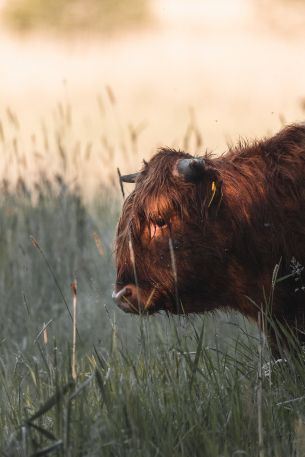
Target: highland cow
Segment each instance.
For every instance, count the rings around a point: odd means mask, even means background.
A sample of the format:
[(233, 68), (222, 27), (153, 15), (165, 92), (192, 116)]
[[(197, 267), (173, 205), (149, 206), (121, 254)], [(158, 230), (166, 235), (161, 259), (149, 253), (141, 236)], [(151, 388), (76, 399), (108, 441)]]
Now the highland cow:
[[(265, 310), (269, 303), (272, 316), (282, 327), (294, 328), (301, 341), (305, 341), (305, 276), (302, 269), (305, 264), (305, 125), (290, 125), (272, 137), (259, 141), (240, 143), (222, 156), (213, 158), (210, 154), (197, 158), (187, 153), (166, 148), (162, 149), (136, 174), (121, 177), (122, 181), (135, 183), (135, 188), (125, 201), (117, 230), (116, 245), (117, 278), (113, 297), (120, 308), (129, 313), (154, 313), (161, 310), (177, 314), (199, 313), (219, 309), (236, 310), (257, 321), (260, 309)], [(269, 334), (274, 352), (277, 346), (274, 329), (269, 328)], [(272, 288), (272, 300), (267, 299)]]

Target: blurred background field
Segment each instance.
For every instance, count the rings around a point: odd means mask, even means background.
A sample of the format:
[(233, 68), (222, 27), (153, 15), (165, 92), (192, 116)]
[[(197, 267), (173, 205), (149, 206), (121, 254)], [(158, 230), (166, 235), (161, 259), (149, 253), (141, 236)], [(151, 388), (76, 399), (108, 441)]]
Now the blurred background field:
[(113, 32), (119, 29), (123, 30), (127, 27), (131, 27), (136, 24), (141, 26), (148, 17), (148, 2), (145, 0), (132, 0), (129, 2), (118, 0), (115, 3), (110, 0), (88, 0), (85, 2), (82, 0), (55, 0), (57, 1), (46, 0), (42, 2), (38, 0), (14, 0), (4, 3), (4, 19), (9, 26), (20, 32), (32, 31), (33, 29), (42, 31), (46, 30), (55, 33), (61, 32), (64, 34), (71, 32), (79, 33), (88, 30), (105, 34)]
[[(122, 201), (116, 171), (132, 172), (161, 145), (180, 147), (196, 154), (207, 149), (219, 154), (240, 137), (258, 137), (274, 133), (286, 123), (305, 120), (305, 2), (301, 0), (286, 1), (248, 0), (191, 0), (73, 1), (1, 0), (0, 5), (0, 180), (1, 184), (0, 203), (0, 448), (4, 455), (102, 455), (155, 455), (205, 455), (209, 456), (258, 455), (258, 442), (263, 439), (260, 455), (304, 455), (305, 404), (301, 387), (305, 374), (301, 362), (292, 374), (291, 365), (280, 368), (274, 379), (263, 381), (263, 400), (258, 400), (262, 382), (259, 373), (261, 344), (256, 328), (239, 316), (219, 314), (188, 319), (169, 319), (162, 315), (147, 320), (126, 316), (110, 300), (114, 280), (113, 239)], [(67, 307), (71, 310), (71, 280), (78, 280), (78, 380), (71, 383), (71, 320)], [(269, 352), (263, 349), (264, 361), (269, 361)], [(262, 414), (264, 433), (258, 424)]]
[[(52, 131), (58, 103), (67, 103), (71, 106), (73, 129), (70, 136), (74, 143), (90, 144), (94, 158), (89, 181), (99, 181), (105, 169), (96, 161), (96, 155), (105, 156), (104, 135), (111, 139), (111, 146), (116, 154), (115, 163), (123, 164), (122, 136), (138, 133), (138, 157), (123, 168), (133, 169), (143, 157), (148, 158), (160, 145), (181, 146), (192, 117), (203, 138), (197, 149), (208, 149), (222, 154), (228, 142), (234, 142), (240, 137), (254, 137), (266, 135), (279, 129), (282, 123), (300, 121), (304, 116), (304, 39), (304, 1), (222, 0), (185, 0), (112, 2), (102, 1), (36, 2), (32, 0), (7, 1), (2, 1), (1, 14), (0, 51), (1, 59), (0, 118), (5, 123), (7, 107), (18, 116), (22, 144), (28, 144), (34, 134), (38, 141), (44, 125)], [(64, 22), (72, 25), (74, 16), (69, 10), (74, 8), (85, 13), (79, 15), (84, 21), (83, 26), (61, 26), (53, 16), (60, 16)], [(18, 19), (21, 15), (30, 23), (26, 28), (20, 26)], [(91, 6), (101, 10), (101, 14), (90, 15)], [(196, 151), (196, 134), (188, 147)], [(127, 4), (130, 17), (127, 21), (125, 9)], [(6, 142), (11, 138), (6, 131)]]

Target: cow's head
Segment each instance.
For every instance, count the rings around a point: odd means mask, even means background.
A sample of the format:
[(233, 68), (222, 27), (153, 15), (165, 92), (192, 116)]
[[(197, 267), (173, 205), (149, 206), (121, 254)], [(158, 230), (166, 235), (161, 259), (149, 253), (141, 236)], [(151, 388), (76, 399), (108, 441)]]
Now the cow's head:
[(225, 256), (228, 228), (221, 223), (222, 201), (222, 185), (219, 173), (214, 165), (214, 161), (204, 157), (195, 158), (188, 154), (168, 149), (162, 149), (137, 173), (121, 177), (122, 181), (135, 183), (135, 187), (124, 203), (121, 217), (118, 225), (116, 243), (116, 255), (117, 277), (113, 297), (120, 308), (127, 312), (136, 313), (153, 313), (162, 309), (174, 313), (200, 312), (214, 307), (214, 301), (218, 299), (222, 292), (225, 279)]

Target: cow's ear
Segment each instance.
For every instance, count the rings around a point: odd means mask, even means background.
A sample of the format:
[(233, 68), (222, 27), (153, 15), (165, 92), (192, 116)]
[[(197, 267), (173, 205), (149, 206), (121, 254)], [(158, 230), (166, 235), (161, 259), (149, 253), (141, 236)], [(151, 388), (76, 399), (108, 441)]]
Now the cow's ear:
[(123, 182), (130, 183), (135, 183), (137, 179), (140, 174), (139, 172), (131, 174), (120, 176), (120, 180)]
[[(201, 157), (199, 158), (190, 158), (178, 160), (174, 171), (174, 175), (178, 176), (189, 182), (202, 185), (204, 190), (204, 194), (206, 197), (204, 201), (208, 208), (218, 208), (222, 198), (222, 181), (216, 169), (207, 161)], [(202, 191), (202, 186), (200, 191)]]
[(190, 182), (196, 182), (200, 181), (204, 177), (206, 170), (206, 164), (204, 158), (188, 158), (184, 159), (181, 159), (177, 161), (176, 167), (175, 174), (181, 176), (185, 181)]
[(201, 157), (198, 158), (183, 159), (177, 160), (176, 166), (174, 171), (174, 175), (177, 176), (182, 177), (185, 181), (189, 182), (200, 183), (198, 182), (213, 183), (214, 181), (213, 187), (219, 182), (219, 176), (217, 170), (212, 166), (211, 166), (210, 162)]

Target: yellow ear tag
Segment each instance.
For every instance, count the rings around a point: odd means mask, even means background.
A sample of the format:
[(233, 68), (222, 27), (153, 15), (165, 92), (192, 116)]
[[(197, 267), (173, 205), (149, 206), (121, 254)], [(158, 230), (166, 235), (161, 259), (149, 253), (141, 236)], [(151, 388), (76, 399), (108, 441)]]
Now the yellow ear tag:
[(211, 189), (212, 193), (210, 201), (208, 205), (209, 208), (214, 198), (216, 191), (217, 190), (216, 185), (214, 181), (212, 181)]

